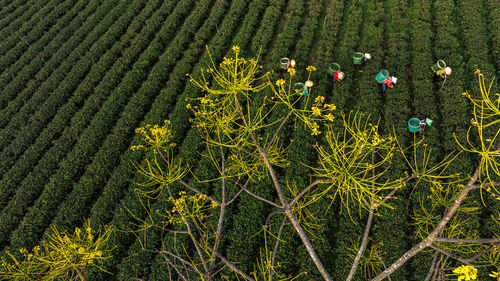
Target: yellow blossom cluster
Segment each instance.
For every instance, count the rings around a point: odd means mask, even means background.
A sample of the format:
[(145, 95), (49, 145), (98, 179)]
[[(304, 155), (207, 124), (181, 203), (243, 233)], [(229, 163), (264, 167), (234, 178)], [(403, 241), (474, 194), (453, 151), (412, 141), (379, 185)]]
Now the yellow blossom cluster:
[(166, 222), (172, 224), (181, 225), (185, 225), (187, 220), (193, 220), (198, 223), (202, 223), (202, 221), (209, 217), (209, 210), (218, 207), (218, 203), (212, 199), (203, 194), (196, 194), (189, 197), (184, 190), (178, 193), (179, 197), (175, 198), (173, 197), (169, 197), (168, 201), (172, 203), (173, 207), (170, 209), (165, 209), (163, 213), (159, 214), (167, 219)]
[(148, 125), (141, 127), (135, 129), (135, 133), (140, 135), (142, 138), (142, 143), (144, 144), (131, 146), (131, 150), (142, 150), (157, 149), (161, 148), (166, 149), (170, 148), (175, 147), (175, 143), (170, 143), (173, 137), (171, 130), (171, 122), (165, 119), (163, 127), (156, 124), (154, 126)]
[(462, 265), (453, 270), (453, 273), (459, 275), (457, 281), (465, 280), (467, 281), (472, 280), (476, 280), (477, 276), (477, 269), (474, 267), (470, 265)]
[(104, 230), (93, 231), (87, 219), (83, 228), (76, 228), (74, 233), (60, 232), (52, 225), (46, 240), (36, 246), (30, 251), (24, 248), (18, 250), (24, 259), (18, 259), (11, 253), (7, 251), (7, 254), (11, 261), (1, 259), (0, 272), (0, 280), (72, 280), (76, 277), (81, 280), (85, 280), (82, 273), (83, 268), (88, 267), (96, 267), (103, 270), (98, 264), (103, 260), (109, 258), (109, 254), (110, 250), (107, 244), (109, 238), (114, 229), (113, 227), (105, 227)]

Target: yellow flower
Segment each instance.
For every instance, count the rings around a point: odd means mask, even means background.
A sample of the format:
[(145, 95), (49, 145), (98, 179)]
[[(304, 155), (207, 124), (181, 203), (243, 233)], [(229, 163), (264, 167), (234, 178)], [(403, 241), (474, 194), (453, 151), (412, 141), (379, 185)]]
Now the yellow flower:
[(286, 82), (282, 79), (280, 79), (276, 81), (276, 85), (279, 86), (283, 86), (285, 83)]
[(321, 110), (317, 107), (313, 107), (311, 108), (312, 110), (313, 116), (321, 116)]
[(186, 107), (187, 109), (191, 109), (192, 108), (191, 104), (187, 104)]
[(291, 76), (294, 76), (296, 72), (297, 71), (293, 68), (289, 68), (287, 71), (289, 72)]
[(330, 113), (326, 115), (324, 115), (325, 119), (326, 119), (331, 122), (333, 122), (334, 118), (334, 116)]
[(466, 281), (471, 280), (476, 280), (477, 276), (477, 269), (472, 266), (468, 265), (463, 265), (453, 270), (454, 273), (459, 275), (459, 276), (457, 281), (466, 280)]
[(325, 99), (324, 96), (318, 96), (317, 98), (316, 96), (315, 102), (318, 103), (324, 102)]
[(308, 71), (316, 71), (316, 68), (313, 66), (309, 66), (305, 69)]
[(210, 102), (210, 99), (206, 97), (202, 97), (204, 98), (201, 98), (201, 102), (202, 104), (206, 104)]
[(319, 127), (317, 123), (315, 122), (314, 122), (311, 127), (312, 131), (311, 135), (318, 135), (322, 132), (318, 130)]
[(325, 104), (324, 106), (326, 110), (327, 110), (331, 111), (336, 110), (336, 106), (333, 104)]
[(239, 53), (240, 49), (239, 46), (233, 46), (232, 49), (235, 53)]

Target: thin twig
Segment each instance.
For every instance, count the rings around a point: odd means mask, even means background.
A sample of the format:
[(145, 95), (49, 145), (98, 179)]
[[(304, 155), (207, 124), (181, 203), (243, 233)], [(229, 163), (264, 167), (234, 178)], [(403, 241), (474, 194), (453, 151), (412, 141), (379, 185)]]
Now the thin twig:
[[(282, 231), (286, 223), (286, 216), (284, 216), (283, 219), (282, 223), (278, 232), (276, 242), (273, 250), (271, 262), (271, 268), (273, 268), (275, 263), (276, 257), (281, 237)], [(273, 280), (273, 276), (274, 270), (270, 270), (270, 277), (269, 281), (271, 281)]]
[[(267, 203), (277, 208), (282, 208), (284, 207), (277, 204), (254, 193), (250, 191), (244, 186), (239, 183), (236, 183), (241, 189), (253, 197), (257, 199)], [(230, 180), (229, 178), (228, 180)]]
[(433, 276), (434, 270), (435, 272), (435, 267), (438, 261), (438, 253), (436, 252), (435, 254), (432, 262), (428, 273), (424, 281), (430, 281)]
[(461, 262), (468, 265), (471, 265), (471, 263), (465, 259), (462, 258), (456, 255), (441, 248), (432, 244), (429, 247), (434, 249), (439, 252), (445, 255), (450, 257), (451, 258)]

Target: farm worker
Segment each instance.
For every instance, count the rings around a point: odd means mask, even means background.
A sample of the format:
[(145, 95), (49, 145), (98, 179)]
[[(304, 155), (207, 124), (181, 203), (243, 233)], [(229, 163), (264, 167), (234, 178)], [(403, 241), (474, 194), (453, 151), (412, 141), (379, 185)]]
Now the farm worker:
[(436, 71), (436, 74), (440, 76), (441, 77), (446, 79), (447, 77), (447, 76), (451, 75), (452, 71), (453, 70), (449, 67), (445, 67), (444, 69), (438, 69), (440, 70)]
[(335, 72), (334, 71), (333, 77), (333, 81), (334, 83), (338, 81), (342, 81), (343, 80), (345, 76), (344, 72), (342, 72), (339, 70)]
[(422, 120), (420, 120), (419, 127), (419, 133), (423, 133), (426, 127), (428, 126), (432, 126), (432, 122), (434, 121), (430, 120), (432, 119), (426, 118)]
[(371, 59), (371, 55), (369, 53), (365, 53), (362, 58), (361, 61), (361, 62), (358, 67), (359, 67), (359, 72), (362, 72), (363, 71), (362, 68), (367, 65), (366, 64), (367, 60)]
[(313, 86), (313, 82), (310, 80), (309, 80), (305, 82), (305, 86), (306, 86), (304, 90), (303, 95), (306, 95), (306, 97), (309, 93), (309, 89)]
[(381, 84), (380, 82), (381, 88), (381, 93), (384, 94), (385, 94), (387, 87), (393, 88), (393, 87), (397, 82), (397, 78), (393, 76), (386, 78)]
[(289, 68), (294, 68), (296, 64), (295, 60), (289, 60), (286, 67), (287, 71)]

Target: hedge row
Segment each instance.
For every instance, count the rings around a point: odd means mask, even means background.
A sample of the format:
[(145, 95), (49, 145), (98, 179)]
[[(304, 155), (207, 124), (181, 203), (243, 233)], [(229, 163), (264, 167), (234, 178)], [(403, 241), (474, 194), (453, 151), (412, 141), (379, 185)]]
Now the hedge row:
[[(438, 108), (436, 91), (443, 83), (429, 67), (437, 60), (432, 54), (431, 48), (433, 44), (434, 28), (431, 24), (431, 20), (433, 16), (431, 3), (414, 3), (410, 9), (412, 13), (410, 17), (413, 21), (412, 38), (412, 50), (413, 54), (412, 67), (412, 87), (411, 91), (413, 95), (412, 105), (414, 108), (412, 117), (421, 119), (429, 117), (435, 122), (433, 127), (426, 128), (424, 136), (426, 142), (435, 152), (431, 157), (428, 165), (434, 165), (438, 163), (442, 149), (440, 137), (440, 127), (439, 125), (441, 118)], [(427, 253), (414, 257), (411, 262), (412, 268), (412, 278), (417, 279), (425, 279), (434, 253)], [(431, 194), (430, 193), (428, 184), (422, 184), (415, 189), (410, 200), (410, 208), (416, 211), (420, 211), (421, 200)], [(420, 242), (418, 238), (412, 237), (413, 244)], [(428, 208), (433, 207), (425, 201), (424, 206)], [(438, 211), (435, 215), (439, 215)], [(441, 58), (445, 60), (448, 58)]]
[[(464, 48), (463, 52), (467, 61), (465, 68), (467, 72), (465, 88), (474, 97), (480, 97), (480, 93), (477, 76), (473, 74), (476, 69), (480, 69), (489, 83), (491, 78), (498, 72), (498, 63), (495, 59), (494, 51), (498, 50), (498, 46), (493, 46), (490, 36), (490, 26), (493, 22), (488, 17), (491, 8), (486, 1), (474, 4), (466, 1), (460, 1), (459, 6), (468, 13), (461, 13), (460, 17), (464, 44)], [(500, 204), (490, 196), (485, 196), (486, 193), (481, 194), (475, 192), (469, 195), (469, 202), (477, 204), (478, 207), (488, 206), (488, 209), (482, 208), (480, 215), (471, 216), (465, 217), (471, 219), (472, 225), (467, 229), (471, 233), (476, 233), (482, 237), (493, 237), (500, 229), (491, 219), (491, 215), (497, 213), (500, 208)], [(498, 127), (494, 127), (486, 128), (485, 133), (490, 137), (494, 136)], [(473, 157), (472, 166), (467, 170), (472, 174), (478, 162), (478, 157)], [(491, 88), (491, 96), (499, 92), (498, 84), (496, 81)], [(480, 271), (479, 278), (483, 279), (488, 278), (484, 271)], [(472, 140), (479, 145), (479, 141), (476, 136)], [(471, 117), (471, 112), (465, 116)], [(485, 204), (481, 204), (483, 199)], [(471, 123), (467, 122), (467, 126)]]
[[(23, 34), (20, 32), (16, 32), (15, 36), (7, 37), (8, 38), (0, 47), (0, 51), (3, 58), (0, 62), (0, 67), (3, 71), (7, 71), (8, 66), (16, 62), (19, 57), (29, 48), (30, 44), (35, 42), (44, 35), (45, 32), (67, 13), (75, 4), (76, 0), (64, 1), (61, 5), (54, 8), (52, 8), (45, 6), (40, 9), (38, 13), (42, 13), (46, 10), (50, 10), (49, 14), (42, 17), (32, 30), (23, 37), (19, 37)], [(3, 108), (3, 104), (1, 104)]]
[[(411, 27), (409, 17), (403, 17), (408, 9), (411, 9), (405, 1), (386, 1), (384, 6), (387, 17), (381, 24), (385, 24), (383, 48), (384, 52), (384, 59), (380, 67), (388, 70), (390, 74), (398, 77), (397, 87), (388, 90), (382, 100), (383, 109), (380, 130), (386, 134), (393, 134), (393, 126), (399, 141), (404, 146), (408, 145), (412, 137), (408, 133), (406, 123), (411, 114), (410, 109), (411, 98), (410, 91), (412, 85), (411, 74)], [(408, 231), (409, 227), (408, 220), (409, 212), (407, 207), (406, 200), (395, 199), (390, 202), (394, 209), (384, 208), (378, 211), (382, 217), (376, 217), (371, 231), (374, 244), (378, 244), (380, 251), (385, 253), (384, 262), (388, 266), (403, 254), (409, 247)], [(396, 156), (396, 160), (391, 163), (394, 168), (387, 176), (392, 179), (404, 176), (404, 172), (408, 169), (403, 160)], [(407, 265), (393, 274), (395, 280), (406, 280), (408, 275), (406, 271)], [(409, 190), (404, 189), (397, 193), (398, 198), (408, 198)], [(381, 92), (377, 84), (377, 93)], [(373, 82), (376, 72), (371, 78)]]
[[(303, 165), (314, 166), (316, 161), (315, 152), (312, 146), (319, 138), (311, 136), (310, 130), (304, 128), (298, 122), (296, 131), (288, 130), (284, 130), (283, 139), (293, 139), (288, 155), (291, 165), (281, 173), (282, 177), (281, 183), (283, 187), (286, 185), (285, 177), (292, 181), (301, 189), (305, 188), (311, 181), (310, 176), (311, 170)], [(324, 33), (318, 33), (322, 26), (324, 17), (326, 16), (325, 5), (338, 5), (338, 3), (328, 3), (329, 1), (316, 0), (318, 1), (310, 1), (307, 6), (308, 13), (304, 13), (303, 21), (295, 48), (295, 52), (294, 57), (298, 63), (297, 77), (303, 81), (307, 79), (308, 74), (305, 68), (308, 66), (313, 54), (316, 36), (324, 36)], [(288, 242), (282, 244), (278, 252), (278, 259), (284, 266), (281, 270), (282, 273), (296, 275), (304, 272), (308, 273), (307, 278), (314, 280), (318, 280), (322, 278), (304, 247), (295, 230), (291, 227), (287, 227), (283, 235), (283, 239)], [(315, 231), (316, 237), (309, 236), (317, 254), (321, 257), (323, 263), (329, 269), (333, 259), (328, 253), (332, 250), (328, 242), (326, 231)], [(314, 86), (308, 101), (311, 102), (316, 97), (320, 95), (326, 95)], [(275, 225), (274, 230), (276, 234), (281, 224), (283, 215), (277, 217), (271, 222)], [(319, 52), (324, 52), (324, 48), (323, 43), (327, 43), (329, 38), (322, 38), (322, 42), (318, 47)], [(313, 207), (323, 209), (327, 208), (326, 201)], [(288, 255), (295, 250), (296, 255)], [(287, 192), (287, 196), (291, 197), (292, 195)], [(294, 126), (291, 122), (287, 126)], [(318, 69), (319, 72), (323, 72), (323, 69)], [(282, 112), (283, 117), (287, 112)], [(328, 85), (331, 81), (325, 81)], [(301, 105), (304, 106), (304, 100)]]
[[(363, 1), (351, 1), (345, 3), (339, 34), (340, 38), (337, 45), (333, 51), (333, 56), (324, 69), (320, 69), (318, 74), (329, 79), (324, 82), (331, 85), (331, 91), (317, 94), (326, 95), (330, 102), (336, 105), (339, 112), (348, 112), (356, 107), (356, 103), (352, 101), (350, 90), (355, 87), (356, 82), (355, 70), (352, 61), (352, 55), (357, 49), (360, 43), (360, 31), (364, 20), (363, 13), (365, 9)], [(328, 260), (330, 273), (334, 279), (344, 279), (348, 274), (352, 262), (348, 257), (348, 247), (351, 247), (350, 240), (360, 236), (362, 232), (362, 227), (358, 218), (355, 214), (351, 218), (358, 222), (354, 225), (346, 209), (341, 209), (339, 201), (335, 201), (327, 221), (328, 226), (326, 230), (325, 235), (331, 248), (332, 258)], [(347, 75), (343, 81), (332, 84), (332, 77), (326, 73), (329, 64), (335, 62), (340, 64), (342, 71)], [(337, 118), (334, 123), (336, 133), (342, 133), (343, 128), (341, 118)]]
[(495, 0), (488, 0), (485, 8), (489, 13), (489, 19), (487, 22), (488, 32), (490, 35), (490, 54), (491, 52), (490, 62), (492, 59), (495, 69), (496, 67), (496, 76), (499, 77), (500, 75), (500, 2)]
[[(26, 210), (40, 194), (49, 180), (49, 176), (53, 177), (52, 173), (54, 173), (58, 166), (63, 164), (63, 162), (59, 162), (65, 153), (57, 154), (61, 152), (67, 152), (72, 146), (72, 142), (64, 143), (61, 150), (52, 150), (43, 160), (40, 164), (44, 164), (48, 166), (37, 165), (34, 173), (30, 174), (36, 178), (28, 177), (17, 190), (16, 199), (9, 202), (10, 207), (3, 209), (0, 215), (3, 219), (3, 223), (0, 232), (0, 240), (3, 242), (7, 240), (11, 232), (18, 224)], [(141, 2), (137, 2), (139, 7), (128, 6), (129, 3), (123, 1), (123, 5), (115, 5), (114, 9), (108, 9), (108, 16), (103, 20), (113, 23), (105, 37), (100, 40), (100, 44), (95, 43), (87, 54), (83, 58), (81, 62), (90, 62), (93, 55), (100, 55), (106, 51), (109, 45), (113, 44), (127, 28), (128, 24), (127, 20), (117, 20), (128, 9), (130, 15), (135, 15), (140, 7)], [(68, 125), (68, 121), (88, 95), (90, 91), (77, 91), (74, 97), (81, 100), (75, 104), (64, 107), (57, 119), (54, 120), (53, 126), (49, 126), (42, 134), (39, 143), (45, 143), (44, 148), (51, 144), (51, 139), (57, 139), (63, 129)], [(24, 158), (12, 171), (5, 176), (6, 185), (1, 194), (5, 199), (16, 190), (16, 183), (23, 179), (22, 175), (29, 171), (30, 164), (35, 166), (37, 159)], [(28, 152), (34, 151), (35, 156), (40, 157), (42, 152), (32, 150), (37, 148), (32, 146)], [(77, 138), (73, 131), (70, 137)], [(103, 76), (97, 75), (93, 78), (98, 78)], [(58, 133), (55, 135), (51, 135), (54, 131)], [(75, 169), (71, 172), (77, 172), (79, 169)], [(32, 133), (28, 129), (26, 134)], [(72, 77), (71, 72), (67, 76)], [(24, 162), (32, 159), (32, 162)], [(14, 204), (17, 208), (11, 208)], [(61, 144), (56, 141), (54, 144)], [(25, 154), (28, 158), (31, 155)], [(110, 5), (115, 4), (111, 1)], [(78, 63), (75, 67), (79, 67)]]

